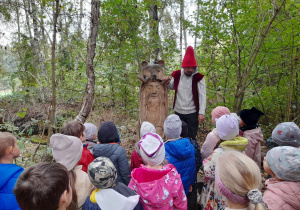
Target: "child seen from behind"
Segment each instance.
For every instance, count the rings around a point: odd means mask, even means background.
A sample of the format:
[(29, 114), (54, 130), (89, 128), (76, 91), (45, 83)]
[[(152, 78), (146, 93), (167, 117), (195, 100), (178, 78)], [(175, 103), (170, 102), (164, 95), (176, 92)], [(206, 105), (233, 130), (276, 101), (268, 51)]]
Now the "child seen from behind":
[(266, 189), (264, 193), (263, 200), (268, 206), (269, 210), (278, 210), (282, 209), (287, 210), (293, 210), (300, 209), (300, 149), (295, 147), (287, 146), (280, 146), (269, 150), (265, 158), (263, 163), (265, 172), (266, 172), (273, 177), (265, 181)]
[(262, 194), (260, 190), (261, 184), (261, 175), (260, 170), (256, 163), (250, 158), (246, 155), (240, 152), (234, 151), (229, 151), (220, 156), (217, 162), (215, 175), (215, 179), (216, 185), (219, 191), (227, 200), (228, 206), (225, 210), (232, 210), (236, 209), (243, 210), (262, 210), (266, 209), (263, 201)]
[[(85, 127), (81, 122), (77, 121), (71, 121), (64, 124), (61, 130), (61, 134), (72, 136), (79, 138), (82, 142), (83, 143), (85, 143), (86, 139), (86, 136)], [(87, 168), (90, 163), (94, 160), (94, 157), (92, 153), (87, 149), (87, 145), (83, 145), (82, 155), (80, 160), (77, 165), (81, 165), (84, 172), (87, 172)]]
[(247, 145), (248, 141), (246, 138), (237, 136), (239, 132), (239, 128), (238, 121), (234, 116), (230, 115), (224, 115), (216, 120), (216, 127), (218, 135), (221, 139), (218, 147), (214, 150), (213, 154), (206, 159), (203, 160), (204, 176), (204, 185), (202, 189), (201, 198), (200, 202), (203, 209), (210, 209), (221, 210), (227, 208), (227, 203), (225, 197), (217, 193), (218, 192), (215, 183), (215, 169), (216, 163), (218, 159), (225, 151), (232, 150), (244, 151)]
[[(216, 146), (221, 139), (220, 138), (218, 135), (216, 128), (214, 128), (207, 136), (204, 143), (203, 144), (201, 150), (202, 158), (204, 159), (211, 155), (213, 152)], [(226, 107), (222, 106), (217, 106), (211, 113), (211, 119), (213, 124), (216, 125), (216, 119), (220, 118), (221, 116), (226, 114), (228, 115), (230, 114), (230, 110)]]
[(88, 170), (88, 174), (90, 179), (93, 184), (97, 189), (93, 191), (91, 195), (87, 198), (82, 210), (109, 210), (113, 209), (124, 210), (143, 210), (141, 203), (139, 201), (139, 196), (132, 189), (120, 182), (114, 184), (117, 177), (117, 171), (110, 159), (105, 157), (98, 157), (89, 165)]
[[(134, 147), (134, 149), (131, 155), (131, 161), (130, 168), (131, 172), (134, 168), (139, 168), (141, 164), (145, 164), (144, 163), (140, 155), (139, 145), (139, 142), (137, 142)], [(156, 133), (156, 130), (153, 124), (149, 123), (151, 122), (144, 121), (141, 126), (140, 131), (140, 138), (141, 138), (147, 133)]]
[(17, 180), (20, 175), (24, 170), (23, 168), (13, 163), (14, 159), (20, 156), (20, 150), (17, 143), (16, 137), (12, 134), (8, 132), (0, 132), (0, 189), (0, 210), (16, 210), (20, 208), (13, 193), (13, 189)]
[(150, 133), (146, 133), (140, 141), (140, 150), (142, 158), (146, 165), (143, 165), (139, 168), (134, 169), (131, 174), (132, 178), (128, 186), (135, 191), (140, 195), (140, 200), (145, 210), (148, 209), (158, 209), (165, 210), (174, 209), (187, 210), (187, 200), (182, 183), (180, 176), (175, 167), (171, 164), (164, 165), (165, 159), (165, 148), (162, 140), (160, 136), (156, 134)]
[(256, 162), (259, 167), (261, 167), (261, 143), (263, 140), (263, 135), (260, 126), (257, 124), (259, 119), (264, 113), (254, 107), (250, 108), (252, 109), (245, 109), (241, 110), (239, 114), (240, 118), (241, 119), (239, 123), (241, 131), (242, 131), (241, 135), (246, 138), (248, 139), (248, 144), (245, 150), (245, 154)]
[(50, 139), (50, 144), (52, 147), (52, 155), (56, 162), (61, 164), (65, 166), (69, 172), (70, 179), (70, 183), (72, 188), (73, 193), (73, 197), (72, 202), (69, 207), (70, 209), (74, 208), (81, 209), (86, 199), (90, 194), (94, 187), (93, 186), (88, 177), (87, 173), (81, 170), (82, 166), (77, 164), (81, 158), (83, 148), (82, 143), (80, 139), (74, 136), (69, 136), (58, 133), (51, 136)]
[(97, 137), (97, 128), (94, 124), (90, 123), (84, 123), (86, 135), (86, 140), (85, 144), (87, 145), (87, 149), (92, 153), (93, 145), (98, 143), (95, 141)]
[(113, 163), (117, 171), (118, 176), (117, 177), (116, 182), (121, 182), (125, 184), (126, 185), (128, 185), (130, 180), (130, 170), (128, 162), (125, 148), (119, 145), (120, 139), (117, 129), (114, 123), (109, 121), (105, 121), (107, 122), (102, 123), (99, 128), (98, 131), (98, 138), (99, 144), (93, 145), (93, 154), (95, 158), (103, 156), (109, 158)]
[(66, 210), (70, 204), (72, 200), (72, 189), (70, 185), (70, 181), (67, 169), (62, 165), (58, 163), (42, 162), (30, 167), (23, 172), (16, 183), (14, 190), (17, 200), (22, 210)]

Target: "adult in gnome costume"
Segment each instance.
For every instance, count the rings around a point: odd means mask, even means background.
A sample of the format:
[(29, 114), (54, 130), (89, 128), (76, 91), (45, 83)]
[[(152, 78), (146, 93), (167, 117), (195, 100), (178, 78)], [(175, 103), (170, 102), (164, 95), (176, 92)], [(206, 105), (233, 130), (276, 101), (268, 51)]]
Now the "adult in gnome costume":
[(190, 46), (188, 46), (182, 64), (182, 69), (175, 71), (171, 74), (172, 78), (168, 86), (170, 89), (175, 89), (175, 94), (173, 106), (176, 115), (178, 115), (182, 121), (188, 124), (188, 137), (195, 139), (197, 134), (198, 128), (199, 123), (203, 122), (205, 118), (206, 100), (206, 88), (204, 76), (200, 73), (197, 72), (197, 63), (194, 54), (194, 49)]

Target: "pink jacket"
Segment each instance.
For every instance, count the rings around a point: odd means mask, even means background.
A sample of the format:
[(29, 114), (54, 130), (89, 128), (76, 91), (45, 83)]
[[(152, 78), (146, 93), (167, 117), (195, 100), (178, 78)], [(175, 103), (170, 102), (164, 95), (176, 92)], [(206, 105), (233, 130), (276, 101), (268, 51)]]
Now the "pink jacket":
[(215, 148), (215, 147), (220, 140), (220, 137), (218, 136), (216, 128), (214, 128), (207, 136), (204, 143), (203, 144), (201, 150), (202, 160), (203, 160), (210, 156), (213, 152)]
[(172, 164), (168, 164), (159, 170), (153, 169), (148, 168), (143, 165), (139, 168), (134, 169), (131, 174), (132, 178), (128, 186), (135, 191), (140, 195), (140, 200), (145, 210), (150, 209), (155, 209), (168, 210), (175, 209), (187, 210), (187, 200), (181, 180), (180, 175)]
[(268, 205), (269, 210), (282, 210), (280, 209), (289, 210), (299, 210), (300, 208), (300, 182), (284, 181), (277, 181), (273, 179), (268, 179), (265, 184), (266, 184), (267, 189), (264, 193), (263, 198), (264, 202)]
[(253, 129), (244, 131), (243, 136), (244, 137), (248, 139), (248, 144), (245, 150), (245, 154), (256, 162), (259, 167), (261, 167), (261, 141), (263, 141), (263, 135), (260, 127)]

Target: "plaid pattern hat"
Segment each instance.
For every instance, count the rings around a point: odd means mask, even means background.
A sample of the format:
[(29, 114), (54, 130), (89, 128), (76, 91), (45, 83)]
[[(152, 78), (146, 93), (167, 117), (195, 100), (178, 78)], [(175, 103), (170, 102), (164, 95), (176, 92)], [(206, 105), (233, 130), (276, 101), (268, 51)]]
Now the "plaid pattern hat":
[(109, 158), (105, 157), (98, 157), (88, 165), (88, 175), (90, 179), (90, 180), (95, 187), (99, 189), (104, 189), (113, 187), (114, 184), (117, 177), (117, 171), (114, 165)]
[(293, 181), (300, 181), (300, 149), (298, 148), (293, 147), (289, 146), (280, 146), (272, 149), (267, 152), (266, 159), (267, 163), (270, 168), (278, 178), (282, 180)]
[(278, 124), (272, 133), (272, 137), (275, 143), (276, 143), (280, 146), (292, 146), (296, 147), (300, 146), (300, 130), (298, 126), (293, 122), (284, 122), (279, 124)]

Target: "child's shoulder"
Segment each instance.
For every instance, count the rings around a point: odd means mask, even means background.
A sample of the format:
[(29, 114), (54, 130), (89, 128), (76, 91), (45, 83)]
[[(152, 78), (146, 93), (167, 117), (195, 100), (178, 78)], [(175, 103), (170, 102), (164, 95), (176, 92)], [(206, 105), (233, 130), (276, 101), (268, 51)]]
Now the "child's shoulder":
[(2, 171), (4, 173), (9, 172), (7, 171), (18, 173), (18, 172), (22, 172), (24, 171), (24, 167), (23, 169), (22, 167), (17, 165), (18, 164), (8, 163), (4, 164), (0, 163), (0, 172)]

